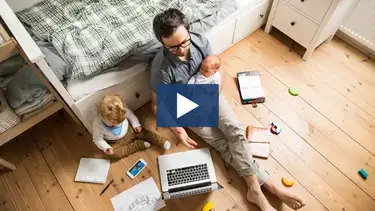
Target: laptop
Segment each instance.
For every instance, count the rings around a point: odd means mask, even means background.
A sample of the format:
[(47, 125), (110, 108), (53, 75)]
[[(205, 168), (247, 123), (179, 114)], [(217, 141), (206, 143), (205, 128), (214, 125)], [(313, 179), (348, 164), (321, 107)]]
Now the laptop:
[(221, 189), (222, 187), (217, 181), (209, 148), (203, 148), (201, 149), (191, 150), (189, 151), (159, 156), (158, 161), (162, 190), (162, 195), (164, 200), (178, 198), (186, 196), (199, 194)]

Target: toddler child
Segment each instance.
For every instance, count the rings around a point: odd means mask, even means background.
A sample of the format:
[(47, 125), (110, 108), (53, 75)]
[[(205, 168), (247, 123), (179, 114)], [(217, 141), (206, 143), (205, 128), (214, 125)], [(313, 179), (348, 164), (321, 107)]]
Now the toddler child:
[(115, 94), (106, 94), (99, 102), (97, 105), (98, 114), (93, 123), (93, 140), (98, 148), (104, 151), (104, 153), (114, 158), (120, 158), (125, 157), (137, 151), (150, 147), (150, 142), (159, 146), (166, 150), (170, 148), (171, 144), (168, 140), (150, 131), (143, 129), (140, 124), (138, 119), (131, 110), (126, 107), (119, 95)]
[(221, 65), (221, 60), (219, 56), (215, 55), (208, 55), (202, 62), (199, 72), (193, 76), (189, 79), (188, 84), (218, 84), (220, 85), (221, 78), (220, 74), (219, 69)]

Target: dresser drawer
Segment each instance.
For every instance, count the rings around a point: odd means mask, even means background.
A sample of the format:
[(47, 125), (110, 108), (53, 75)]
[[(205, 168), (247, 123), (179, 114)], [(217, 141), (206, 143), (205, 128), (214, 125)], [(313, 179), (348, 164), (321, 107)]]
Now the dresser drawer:
[(224, 51), (228, 48), (233, 44), (233, 36), (235, 28), (236, 23), (235, 19), (228, 22), (219, 27), (215, 27), (207, 32), (205, 35), (209, 41), (212, 47), (213, 51), (213, 53), (218, 54), (222, 53)]
[(333, 0), (286, 0), (287, 2), (308, 15), (309, 16), (319, 22), (321, 22), (327, 11), (332, 1)]
[(270, 5), (271, 1), (263, 1), (263, 2), (251, 10), (245, 13), (239, 17), (237, 19), (235, 31), (233, 40), (233, 44), (239, 41), (265, 24), (270, 9)]
[(144, 72), (135, 79), (133, 83), (117, 93), (118, 94), (119, 94), (124, 101), (128, 108), (134, 111), (142, 106), (149, 101), (150, 101), (151, 97), (152, 90), (149, 86), (150, 82), (149, 81), (149, 72), (147, 71), (148, 72)]
[(273, 21), (273, 25), (281, 31), (303, 46), (303, 47), (307, 48), (319, 26), (292, 8), (287, 5), (283, 1), (279, 1)]

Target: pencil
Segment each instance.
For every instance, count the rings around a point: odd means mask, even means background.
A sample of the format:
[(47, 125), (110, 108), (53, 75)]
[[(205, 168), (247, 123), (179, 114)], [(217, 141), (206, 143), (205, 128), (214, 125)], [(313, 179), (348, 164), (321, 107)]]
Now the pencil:
[(108, 188), (114, 181), (113, 178), (109, 183), (101, 192), (99, 196), (101, 196)]

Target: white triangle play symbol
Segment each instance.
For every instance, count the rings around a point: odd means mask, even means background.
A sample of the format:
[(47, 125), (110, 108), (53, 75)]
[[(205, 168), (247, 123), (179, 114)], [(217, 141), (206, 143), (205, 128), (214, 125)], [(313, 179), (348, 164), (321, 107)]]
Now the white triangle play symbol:
[(199, 105), (192, 101), (182, 95), (178, 93), (177, 94), (177, 118), (179, 118), (192, 110), (198, 107)]

